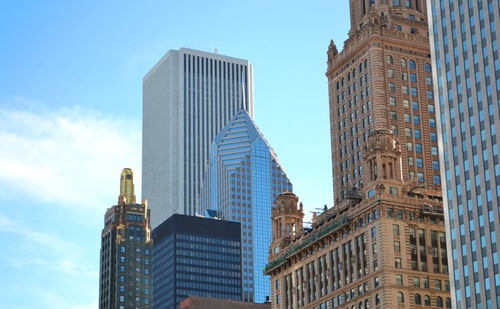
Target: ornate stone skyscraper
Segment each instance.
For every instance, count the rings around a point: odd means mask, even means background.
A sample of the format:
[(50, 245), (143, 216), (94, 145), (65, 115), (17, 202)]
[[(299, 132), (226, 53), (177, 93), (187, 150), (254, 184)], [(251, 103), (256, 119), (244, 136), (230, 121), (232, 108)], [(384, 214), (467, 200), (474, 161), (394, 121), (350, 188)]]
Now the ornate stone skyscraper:
[(303, 210), (296, 196), (290, 193), (280, 195), (272, 212), (273, 228), (273, 241), (270, 248), (269, 264), (265, 267), (265, 273), (271, 275), (272, 297), (272, 309), (307, 308), (377, 309), (386, 308), (408, 309), (427, 308), (451, 308), (450, 290), (445, 230), (442, 203), (439, 191), (424, 188), (415, 181), (403, 182), (401, 174), (401, 148), (389, 129), (372, 130), (365, 147), (363, 161), (366, 171), (364, 175), (365, 187), (360, 191), (350, 191), (348, 197), (318, 216), (313, 216), (312, 229), (301, 230)]
[(435, 108), (434, 104), (426, 6), (424, 0), (350, 0), (351, 26), (349, 38), (345, 41), (343, 51), (339, 53), (333, 40), (330, 44), (328, 52), (328, 69), (326, 74), (328, 78), (334, 191), (335, 201), (339, 202), (348, 197), (348, 191), (355, 187), (359, 189), (363, 186), (363, 147), (367, 141), (370, 130), (377, 128), (390, 129), (401, 143), (402, 164), (401, 169), (403, 180), (417, 179), (429, 188), (440, 190), (440, 177)]
[(109, 208), (106, 212), (101, 238), (100, 266), (99, 309), (114, 309), (137, 308), (145, 309), (152, 308), (152, 296), (151, 262), (152, 250), (151, 231), (149, 223), (150, 212), (145, 201), (141, 204), (137, 204), (134, 192), (133, 173), (131, 169), (126, 168), (121, 172), (120, 185), (120, 194), (118, 200), (118, 205)]

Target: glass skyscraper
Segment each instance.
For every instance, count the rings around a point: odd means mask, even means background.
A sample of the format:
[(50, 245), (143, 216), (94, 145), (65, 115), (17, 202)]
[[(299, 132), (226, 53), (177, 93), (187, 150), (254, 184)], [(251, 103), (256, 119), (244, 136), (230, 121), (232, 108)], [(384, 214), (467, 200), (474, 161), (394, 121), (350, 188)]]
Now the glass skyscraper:
[(439, 105), (440, 121), (438, 128), (442, 133), (441, 170), (444, 179), (443, 183), (449, 240), (453, 270), (452, 286), (455, 290), (454, 297), (456, 308), (500, 308), (500, 267), (499, 263), (500, 211), (500, 166), (498, 148), (500, 129), (500, 61), (498, 47), (500, 39), (500, 5), (498, 0), (428, 0), (431, 11), (430, 29), (435, 85), (436, 101)]
[(151, 226), (155, 227), (175, 213), (193, 215), (197, 197), (208, 157), (209, 148), (214, 138), (234, 115), (241, 109), (247, 110), (253, 116), (253, 98), (252, 67), (249, 61), (216, 54), (182, 48), (178, 50), (170, 50), (146, 75), (143, 80), (143, 121), (142, 190), (143, 198), (148, 200), (151, 211)]
[(270, 294), (270, 287), (269, 276), (263, 276), (263, 270), (267, 263), (269, 247), (271, 240), (271, 211), (277, 195), (283, 192), (292, 192), (292, 185), (279, 163), (276, 155), (246, 111), (241, 109), (216, 137), (210, 149), (209, 161), (202, 188), (202, 193), (200, 207), (198, 211), (202, 213), (206, 210), (215, 210), (220, 219), (238, 221), (242, 224), (243, 300), (259, 303), (263, 303)]
[(241, 300), (242, 296), (241, 255), (241, 236), (240, 223), (199, 217), (175, 214), (154, 229), (153, 234), (154, 243), (153, 248), (153, 308), (160, 309), (166, 309), (179, 308), (178, 304), (189, 296), (195, 296), (236, 300)]

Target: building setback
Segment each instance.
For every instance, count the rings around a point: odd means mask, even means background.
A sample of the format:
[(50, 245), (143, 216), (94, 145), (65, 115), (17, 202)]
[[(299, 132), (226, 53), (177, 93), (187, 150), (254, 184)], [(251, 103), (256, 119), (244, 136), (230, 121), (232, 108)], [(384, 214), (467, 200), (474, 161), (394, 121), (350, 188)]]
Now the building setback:
[(142, 191), (143, 197), (149, 200), (152, 213), (152, 227), (154, 228), (175, 213), (193, 215), (208, 155), (209, 148), (213, 139), (230, 119), (241, 109), (247, 110), (253, 116), (253, 96), (252, 67), (248, 61), (189, 49), (182, 48), (178, 50), (170, 50), (146, 75), (143, 80), (143, 122)]
[(269, 264), (265, 267), (265, 273), (271, 275), (272, 297), (272, 309), (311, 308), (354, 308), (358, 309), (377, 308), (451, 308), (450, 290), (443, 209), (440, 196), (433, 190), (423, 188), (414, 182), (402, 182), (401, 148), (390, 130), (376, 130), (370, 133), (364, 150), (365, 188), (360, 192), (351, 192), (350, 196), (334, 207), (313, 218), (311, 230), (303, 230), (303, 208), (294, 194), (288, 193), (280, 195), (272, 212), (273, 228), (273, 240), (270, 250)]
[(277, 195), (283, 192), (292, 191), (292, 185), (278, 161), (277, 156), (246, 111), (242, 109), (224, 128), (215, 139), (210, 149), (209, 162), (203, 183), (200, 213), (209, 210), (214, 210), (221, 219), (242, 222), (243, 286), (243, 300), (249, 302), (263, 303), (270, 296), (269, 277), (263, 275), (262, 270), (266, 264), (268, 256), (268, 249), (271, 242), (271, 222), (265, 218), (270, 218), (273, 205)]
[(437, 133), (427, 19), (425, 0), (350, 0), (351, 30), (340, 54), (332, 40), (328, 52), (328, 68), (326, 74), (328, 78), (331, 134), (332, 164), (335, 203), (341, 201), (353, 187), (359, 188), (363, 187), (362, 149), (366, 142), (370, 130), (374, 128), (390, 128), (402, 145), (402, 169), (404, 182), (415, 178), (432, 189), (440, 190), (440, 178)]
[(431, 10), (429, 14), (433, 68), (435, 79), (436, 104), (439, 108), (440, 122), (438, 126), (442, 136), (441, 171), (443, 182), (447, 223), (450, 241), (454, 294), (455, 308), (500, 308), (500, 271), (499, 267), (500, 203), (500, 161), (499, 153), (500, 119), (500, 61), (498, 47), (500, 40), (500, 3), (494, 0), (472, 1), (458, 0), (452, 1), (448, 0), (436, 1), (432, 0), (427, 2)]
[(100, 267), (99, 302), (99, 309), (119, 309), (138, 308), (145, 309), (152, 308), (151, 298), (152, 294), (151, 269), (152, 242), (150, 236), (149, 218), (150, 214), (146, 202), (137, 205), (134, 193), (133, 174), (131, 169), (126, 168), (121, 172), (119, 204), (108, 209), (105, 214), (104, 227), (101, 234)]
[(240, 223), (199, 217), (175, 214), (154, 229), (153, 234), (154, 243), (153, 278), (155, 288), (153, 298), (154, 309), (167, 309), (178, 308), (178, 304), (189, 296), (195, 296), (236, 300), (242, 300), (241, 249), (241, 232)]
[(222, 299), (195, 297), (191, 296), (186, 299), (180, 303), (180, 309), (271, 309), (271, 303), (265, 304), (261, 304), (244, 302)]

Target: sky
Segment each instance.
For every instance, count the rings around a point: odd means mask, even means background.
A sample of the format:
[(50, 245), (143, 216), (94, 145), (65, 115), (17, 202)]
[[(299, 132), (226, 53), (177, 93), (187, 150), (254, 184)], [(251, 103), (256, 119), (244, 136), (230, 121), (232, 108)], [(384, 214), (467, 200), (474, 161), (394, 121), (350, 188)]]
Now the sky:
[(348, 1), (331, 0), (299, 1), (192, 1), (32, 1), (2, 1), (0, 5), (0, 244), (0, 308), (98, 309), (98, 285), (100, 234), (106, 209), (116, 204), (119, 192), (119, 176), (122, 168), (129, 167), (135, 171), (136, 193), (140, 197), (142, 102), (142, 77), (170, 49), (186, 47), (250, 60), (254, 67), (254, 99), (256, 123), (276, 152), (308, 214), (326, 204), (333, 205), (326, 65), (326, 51), (332, 38), (340, 50), (349, 28)]

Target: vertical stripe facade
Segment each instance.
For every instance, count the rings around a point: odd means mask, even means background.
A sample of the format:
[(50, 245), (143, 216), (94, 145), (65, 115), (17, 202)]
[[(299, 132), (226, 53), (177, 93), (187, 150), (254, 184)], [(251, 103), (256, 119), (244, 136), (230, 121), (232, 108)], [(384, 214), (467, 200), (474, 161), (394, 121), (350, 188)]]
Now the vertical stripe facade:
[(238, 110), (245, 109), (253, 116), (253, 101), (252, 68), (248, 61), (189, 49), (170, 50), (145, 77), (143, 84), (143, 197), (148, 200), (152, 213), (152, 224), (154, 228), (174, 213), (194, 215), (199, 196), (199, 191), (208, 157), (208, 151), (213, 139)]

